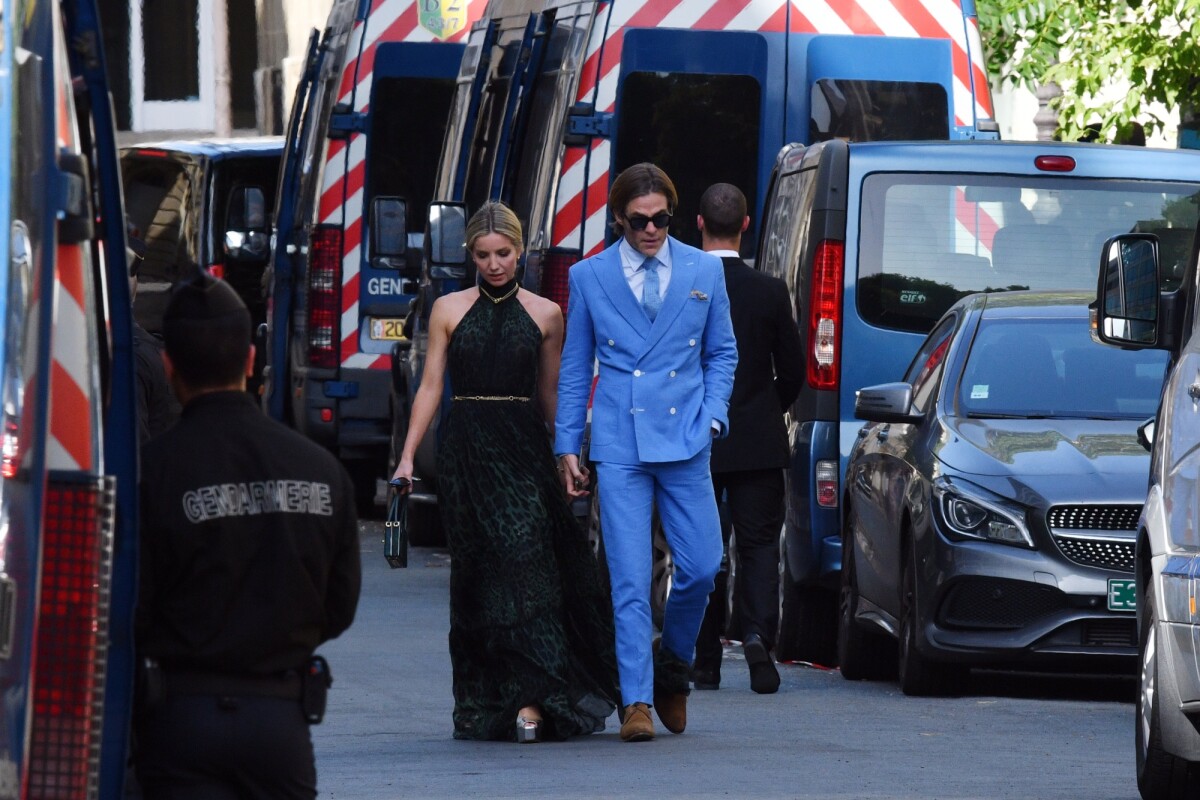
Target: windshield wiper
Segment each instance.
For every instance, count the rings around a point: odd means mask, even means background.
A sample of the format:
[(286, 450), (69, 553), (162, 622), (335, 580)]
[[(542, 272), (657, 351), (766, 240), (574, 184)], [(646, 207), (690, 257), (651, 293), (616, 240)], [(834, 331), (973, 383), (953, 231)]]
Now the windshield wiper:
[(1049, 415), (1043, 414), (1012, 414), (992, 412), (967, 412), (966, 417), (972, 419), (1044, 419), (1049, 418)]

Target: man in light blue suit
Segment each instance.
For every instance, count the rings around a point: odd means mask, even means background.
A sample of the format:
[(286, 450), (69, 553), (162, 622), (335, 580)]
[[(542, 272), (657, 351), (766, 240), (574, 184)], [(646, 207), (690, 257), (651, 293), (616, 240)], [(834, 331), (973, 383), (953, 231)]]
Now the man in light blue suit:
[[(721, 260), (666, 236), (678, 195), (668, 176), (654, 164), (642, 163), (625, 169), (613, 182), (608, 207), (622, 240), (572, 267), (565, 343), (559, 375), (555, 446), (566, 489), (571, 496), (586, 495), (587, 475), (578, 463), (596, 362), (600, 367), (594, 391), (589, 456), (598, 466), (603, 537), (612, 587), (623, 710), (622, 740), (643, 741), (655, 738), (650, 706), (670, 732), (681, 733), (685, 728), (689, 669), (699, 628), (722, 556), (721, 532), (709, 467), (712, 439), (725, 434), (737, 354)], [(656, 504), (675, 565), (672, 588), (665, 611), (661, 641), (654, 644), (650, 605), (652, 569), (651, 515)]]

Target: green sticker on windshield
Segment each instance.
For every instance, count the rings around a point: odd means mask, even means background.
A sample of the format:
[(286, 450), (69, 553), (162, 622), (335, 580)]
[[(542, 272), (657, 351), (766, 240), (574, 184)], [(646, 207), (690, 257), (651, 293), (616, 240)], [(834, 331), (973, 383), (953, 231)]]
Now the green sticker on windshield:
[(989, 395), (989, 385), (983, 384), (985, 385), (973, 385), (970, 395), (971, 399), (988, 399)]

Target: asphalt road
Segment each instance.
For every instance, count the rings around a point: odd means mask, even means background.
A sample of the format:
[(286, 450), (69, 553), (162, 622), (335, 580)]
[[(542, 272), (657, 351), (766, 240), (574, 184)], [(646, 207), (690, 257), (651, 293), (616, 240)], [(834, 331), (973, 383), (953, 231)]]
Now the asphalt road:
[(363, 522), (364, 590), (355, 624), (345, 635), (321, 649), (331, 662), (335, 680), (325, 723), (313, 728), (321, 797), (391, 800), (398, 798), (852, 798), (856, 800), (923, 798), (1134, 800), (1133, 679), (975, 673), (967, 696), (947, 699), (907, 698), (891, 683), (850, 683), (835, 672), (799, 665), (781, 665), (781, 691), (768, 697), (752, 694), (739, 647), (727, 647), (720, 691), (692, 693), (687, 733), (675, 737), (659, 727), (658, 740), (636, 746), (619, 741), (615, 715), (604, 733), (565, 742), (529, 745), (453, 741), (450, 663), (446, 646), (449, 561), (444, 551), (413, 549), (408, 569), (390, 570), (382, 556), (380, 523)]

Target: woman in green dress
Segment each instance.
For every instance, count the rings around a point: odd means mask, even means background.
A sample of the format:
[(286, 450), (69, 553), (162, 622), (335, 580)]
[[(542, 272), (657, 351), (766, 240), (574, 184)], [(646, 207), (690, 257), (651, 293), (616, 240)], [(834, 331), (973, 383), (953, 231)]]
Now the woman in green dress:
[(486, 203), (468, 222), (466, 243), (478, 273), (477, 285), (439, 298), (430, 311), (428, 350), (403, 449), (394, 477), (412, 478), (414, 453), (437, 412), (448, 376), (453, 399), (437, 456), (439, 503), (451, 557), (449, 649), (453, 668), (454, 738), (541, 741), (602, 730), (617, 697), (611, 602), (589, 543), (565, 496), (551, 449), (559, 361), (564, 329), (562, 310), (552, 301), (521, 288), (516, 274), (524, 235), (515, 214), (502, 203)]

